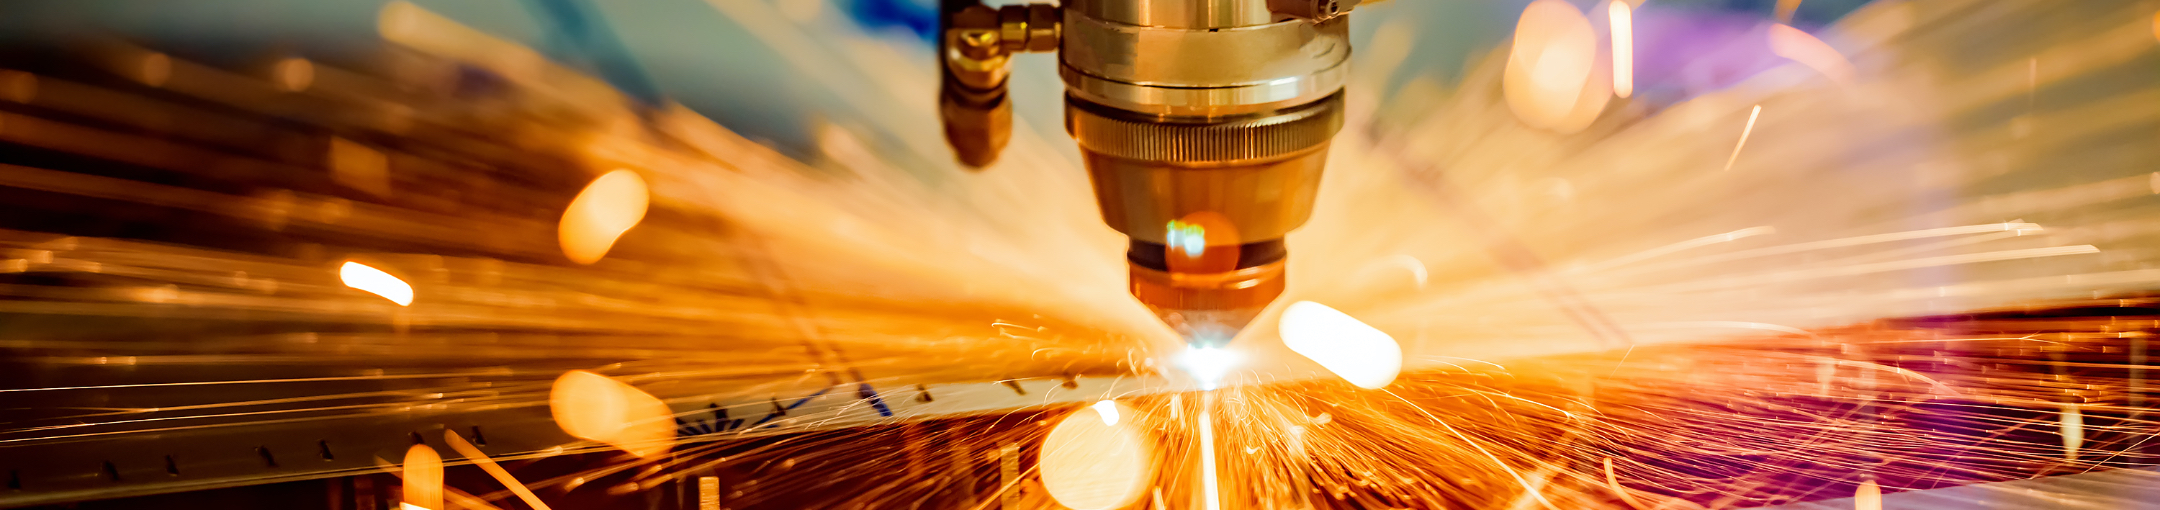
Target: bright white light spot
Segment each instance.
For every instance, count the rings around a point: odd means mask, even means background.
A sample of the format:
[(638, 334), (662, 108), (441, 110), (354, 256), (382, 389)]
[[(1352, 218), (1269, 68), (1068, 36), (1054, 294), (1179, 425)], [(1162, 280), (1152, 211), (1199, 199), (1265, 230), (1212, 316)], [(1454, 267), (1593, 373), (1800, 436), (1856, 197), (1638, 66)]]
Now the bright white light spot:
[(1091, 406), (1100, 416), (1105, 426), (1116, 426), (1120, 418), (1117, 402), (1110, 400), (1102, 400)]
[(372, 267), (348, 260), (341, 268), (341, 278), (344, 284), (350, 287), (372, 293), (389, 300), (401, 306), (409, 306), (413, 299), (413, 290), (410, 285), (390, 274)]
[[(1123, 508), (1137, 500), (1153, 476), (1154, 458), (1146, 438), (1130, 421), (1121, 427), (1098, 419), (1095, 413), (1080, 411), (1068, 415), (1049, 432), (1042, 445), (1038, 466), (1043, 486), (1055, 501), (1067, 507), (1082, 510)], [(1105, 403), (1112, 409), (1106, 415), (1118, 414), (1120, 405), (1111, 401), (1104, 401), (1096, 405), (1098, 412)]]
[(1241, 360), (1237, 353), (1225, 349), (1210, 347), (1187, 348), (1188, 349), (1177, 358), (1177, 364), (1182, 367), (1193, 377), (1200, 382), (1203, 390), (1212, 390), (1218, 386), (1225, 375)]
[(1279, 326), (1285, 346), (1314, 361), (1338, 376), (1362, 388), (1379, 389), (1391, 383), (1400, 371), (1402, 363), (1402, 349), (1392, 337), (1342, 312), (1318, 303), (1302, 301), (1289, 305), (1281, 317)]
[(1206, 232), (1204, 226), (1196, 223), (1188, 223), (1174, 220), (1167, 223), (1167, 247), (1173, 250), (1182, 250), (1187, 257), (1200, 257), (1205, 253), (1206, 245)]
[(562, 250), (569, 259), (580, 264), (592, 264), (604, 257), (621, 235), (639, 223), (646, 213), (649, 203), (649, 190), (646, 182), (635, 172), (628, 170), (616, 170), (598, 177), (582, 191), (566, 209), (559, 225), (559, 238)]

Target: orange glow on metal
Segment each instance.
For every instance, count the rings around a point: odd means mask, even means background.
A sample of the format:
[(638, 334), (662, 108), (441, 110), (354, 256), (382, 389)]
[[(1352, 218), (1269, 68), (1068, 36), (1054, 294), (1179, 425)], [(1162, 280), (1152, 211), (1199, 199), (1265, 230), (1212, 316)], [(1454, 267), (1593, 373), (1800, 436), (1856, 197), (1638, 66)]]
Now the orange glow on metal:
[(413, 300), (414, 292), (411, 286), (395, 276), (380, 270), (357, 262), (347, 261), (342, 265), (340, 273), (343, 283), (349, 287), (372, 293), (389, 300), (401, 306), (409, 306)]
[(1616, 96), (1622, 98), (1631, 97), (1633, 89), (1633, 55), (1632, 8), (1626, 1), (1612, 1), (1608, 10), (1610, 25), (1611, 40), (1613, 89)]
[(672, 421), (673, 412), (661, 400), (630, 385), (592, 372), (577, 370), (565, 373), (556, 380), (550, 392), (550, 408), (557, 424), (570, 436), (609, 445), (640, 457), (650, 457), (671, 450), (675, 430)]
[(436, 451), (424, 444), (415, 444), (407, 450), (402, 467), (403, 487), (402, 501), (407, 505), (430, 509), (444, 509), (444, 472), (443, 459)]
[(1038, 463), (1043, 486), (1057, 502), (1067, 507), (1084, 510), (1122, 508), (1138, 500), (1153, 477), (1154, 458), (1152, 446), (1139, 428), (1129, 420), (1120, 425), (1114, 416), (1131, 413), (1116, 401), (1102, 401), (1088, 410), (1077, 410), (1060, 421), (1044, 438)]
[(559, 240), (564, 254), (571, 260), (580, 264), (591, 264), (603, 258), (620, 236), (639, 223), (646, 213), (649, 203), (649, 192), (646, 182), (635, 172), (628, 170), (615, 170), (599, 177), (590, 184), (572, 201), (563, 214), (559, 228)]
[(1234, 223), (1225, 215), (1209, 210), (1188, 214), (1167, 224), (1166, 247), (1166, 265), (1172, 272), (1195, 272), (1202, 273), (1231, 271), (1235, 269), (1239, 252), (1235, 247), (1242, 243)]
[(551, 509), (523, 484), (491, 458), (454, 431), (445, 430), (445, 441), (457, 452), (481, 468), (516, 495), (529, 506), (536, 510), (549, 510)]

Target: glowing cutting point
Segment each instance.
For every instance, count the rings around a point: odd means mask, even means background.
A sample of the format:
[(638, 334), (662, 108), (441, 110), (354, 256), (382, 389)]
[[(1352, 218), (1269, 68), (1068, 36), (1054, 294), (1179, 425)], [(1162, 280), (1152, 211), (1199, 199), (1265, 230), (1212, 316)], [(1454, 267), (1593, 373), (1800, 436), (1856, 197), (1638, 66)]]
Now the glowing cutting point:
[(1342, 312), (1318, 303), (1301, 301), (1289, 306), (1280, 317), (1279, 328), (1285, 345), (1295, 352), (1312, 360), (1348, 382), (1366, 389), (1378, 389), (1386, 386), (1396, 378), (1402, 366), (1402, 353), (1399, 344), (1390, 336)]
[(1146, 437), (1131, 421), (1119, 427), (1113, 417), (1121, 414), (1115, 401), (1103, 401), (1092, 406), (1096, 412), (1078, 411), (1066, 416), (1044, 438), (1038, 463), (1044, 489), (1060, 504), (1070, 508), (1086, 510), (1124, 508), (1139, 499), (1152, 477), (1155, 463)]
[(635, 172), (628, 170), (615, 170), (599, 177), (586, 187), (570, 204), (565, 211), (559, 226), (559, 238), (562, 250), (569, 259), (580, 264), (591, 264), (603, 258), (620, 236), (639, 223), (646, 213), (649, 205), (649, 190), (646, 182)]
[(1220, 382), (1239, 361), (1240, 356), (1235, 352), (1215, 347), (1193, 347), (1186, 350), (1175, 362), (1182, 367), (1195, 379), (1200, 382), (1203, 390), (1212, 390), (1219, 386)]
[(347, 261), (342, 265), (340, 273), (343, 283), (349, 287), (372, 293), (389, 300), (401, 306), (409, 306), (413, 299), (413, 290), (410, 285), (393, 275), (375, 268), (355, 262)]
[(1106, 426), (1115, 426), (1119, 422), (1120, 416), (1117, 403), (1111, 400), (1102, 400), (1091, 406), (1092, 409), (1096, 411)]
[(1203, 255), (1207, 246), (1206, 239), (1206, 231), (1203, 225), (1172, 220), (1166, 225), (1168, 249), (1180, 251), (1187, 257), (1197, 258)]

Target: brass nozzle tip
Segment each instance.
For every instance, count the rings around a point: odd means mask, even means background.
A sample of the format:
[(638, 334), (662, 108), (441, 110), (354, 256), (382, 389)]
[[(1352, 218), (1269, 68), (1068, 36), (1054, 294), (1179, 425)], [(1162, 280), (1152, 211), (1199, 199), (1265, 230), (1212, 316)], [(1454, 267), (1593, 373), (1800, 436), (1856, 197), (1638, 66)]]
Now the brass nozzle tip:
[(1284, 261), (1278, 260), (1266, 264), (1223, 272), (1201, 273), (1164, 271), (1130, 263), (1130, 292), (1190, 344), (1203, 347), (1219, 346), (1230, 341), (1284, 290)]

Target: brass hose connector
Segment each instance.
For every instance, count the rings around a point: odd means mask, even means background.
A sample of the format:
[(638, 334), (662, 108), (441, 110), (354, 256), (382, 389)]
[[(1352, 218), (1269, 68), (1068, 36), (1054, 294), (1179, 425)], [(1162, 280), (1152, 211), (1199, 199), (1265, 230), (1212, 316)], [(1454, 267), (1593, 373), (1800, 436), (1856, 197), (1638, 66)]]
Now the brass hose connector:
[(940, 99), (940, 113), (948, 140), (962, 163), (972, 167), (982, 167), (993, 163), (1008, 141), (1011, 123), (1011, 108), (1005, 93), (1011, 56), (1018, 53), (1056, 51), (1061, 36), (1059, 7), (1048, 4), (1009, 5), (997, 8), (976, 4), (948, 13), (940, 42), (944, 70)]

